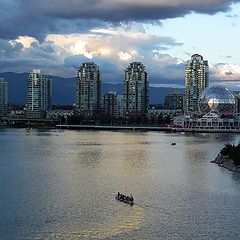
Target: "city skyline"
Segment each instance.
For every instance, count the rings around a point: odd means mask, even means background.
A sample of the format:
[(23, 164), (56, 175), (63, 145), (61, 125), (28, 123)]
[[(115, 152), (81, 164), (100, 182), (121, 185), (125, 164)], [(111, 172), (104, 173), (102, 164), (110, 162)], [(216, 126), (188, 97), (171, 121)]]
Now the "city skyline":
[(228, 86), (240, 87), (240, 58), (237, 53), (240, 23), (239, 18), (240, 5), (238, 1), (224, 1), (220, 0), (203, 2), (197, 1), (193, 2), (185, 0), (173, 1), (146, 1), (142, 0), (134, 1), (112, 1), (104, 0), (92, 5), (83, 1), (42, 1), (41, 5), (33, 1), (9, 0), (11, 1), (3, 1), (0, 10), (4, 24), (0, 28), (0, 72), (28, 72), (34, 68), (41, 68), (46, 74), (67, 77), (73, 77), (82, 62), (93, 61), (102, 69), (103, 81), (114, 83), (122, 82), (122, 73), (129, 62), (140, 61), (148, 68), (150, 85), (184, 87), (184, 67), (188, 58), (197, 52), (209, 61), (210, 77), (210, 83), (224, 83)]

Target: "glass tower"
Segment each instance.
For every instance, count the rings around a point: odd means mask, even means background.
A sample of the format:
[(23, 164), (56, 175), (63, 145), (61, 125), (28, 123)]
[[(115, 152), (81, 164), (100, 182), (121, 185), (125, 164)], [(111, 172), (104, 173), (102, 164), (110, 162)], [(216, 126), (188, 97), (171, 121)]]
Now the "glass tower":
[(100, 71), (98, 66), (93, 62), (86, 62), (82, 64), (82, 65), (79, 69), (77, 75), (76, 93), (77, 107), (79, 109), (80, 113), (85, 115), (87, 116), (91, 116), (98, 112), (100, 110), (101, 106), (101, 86)]
[(33, 70), (29, 75), (27, 85), (27, 117), (32, 118), (44, 118), (46, 115), (46, 111), (51, 109), (51, 81), (49, 77), (49, 76), (41, 74), (41, 70), (39, 69), (33, 69)]
[(195, 53), (187, 63), (185, 67), (185, 85), (186, 89), (185, 96), (185, 111), (191, 113), (198, 113), (199, 111), (198, 106), (198, 102), (201, 95), (203, 91), (209, 84), (209, 72), (208, 61), (203, 60), (203, 56), (196, 54)]
[(7, 115), (8, 109), (8, 82), (3, 79), (5, 78), (0, 78), (0, 117), (5, 116)]
[(140, 116), (147, 113), (149, 102), (149, 88), (148, 75), (146, 71), (145, 70), (145, 66), (140, 62), (131, 62), (125, 71), (124, 93), (124, 115), (127, 116), (135, 116), (140, 115)]

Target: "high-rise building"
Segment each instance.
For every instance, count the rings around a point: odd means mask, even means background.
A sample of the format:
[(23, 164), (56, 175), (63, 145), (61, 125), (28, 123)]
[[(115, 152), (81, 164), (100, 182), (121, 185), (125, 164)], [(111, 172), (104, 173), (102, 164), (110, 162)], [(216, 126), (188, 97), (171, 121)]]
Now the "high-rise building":
[(0, 117), (5, 116), (7, 115), (8, 109), (8, 82), (3, 79), (5, 78), (0, 78)]
[(115, 115), (116, 113), (115, 117), (120, 118), (122, 118), (124, 115), (124, 103), (123, 98), (124, 100), (124, 95), (117, 95), (116, 100), (116, 108)]
[(140, 116), (147, 113), (149, 102), (149, 88), (148, 75), (146, 71), (145, 70), (145, 66), (140, 62), (131, 62), (125, 71), (124, 93), (124, 115), (127, 116), (136, 116), (140, 115)]
[(170, 93), (165, 96), (165, 108), (167, 109), (176, 110), (183, 109), (183, 101), (184, 95), (180, 92), (172, 92), (174, 93)]
[(96, 114), (100, 109), (101, 105), (101, 86), (100, 71), (98, 66), (93, 62), (86, 62), (82, 64), (82, 65), (79, 69), (77, 75), (76, 98), (77, 102), (76, 104), (81, 114), (83, 114), (89, 116)]
[(51, 109), (51, 80), (48, 75), (45, 75), (41, 74), (41, 70), (39, 69), (33, 69), (33, 70), (29, 75), (27, 85), (27, 117), (32, 118), (44, 118), (46, 115), (46, 111)]
[(185, 67), (185, 88), (186, 86), (185, 95), (185, 111), (188, 112), (192, 113), (196, 113), (199, 111), (198, 106), (198, 101), (203, 91), (209, 84), (209, 72), (208, 61), (203, 60), (203, 56), (196, 54), (195, 53), (187, 63)]
[(105, 116), (114, 117), (115, 117), (117, 109), (117, 95), (116, 91), (109, 91), (108, 93), (103, 96), (103, 108)]
[(239, 91), (235, 91), (233, 92), (235, 99), (235, 108), (237, 109), (235, 109), (237, 114), (239, 114), (240, 112), (240, 92)]
[(108, 93), (103, 96), (102, 101), (103, 105), (103, 109), (105, 116), (111, 116), (109, 117), (119, 118), (123, 117), (123, 95), (118, 95), (116, 91), (109, 91)]

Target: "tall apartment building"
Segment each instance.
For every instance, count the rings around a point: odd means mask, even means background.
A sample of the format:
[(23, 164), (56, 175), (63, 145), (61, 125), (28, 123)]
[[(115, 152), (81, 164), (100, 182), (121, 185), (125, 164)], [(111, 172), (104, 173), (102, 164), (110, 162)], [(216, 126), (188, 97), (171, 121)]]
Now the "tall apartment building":
[(116, 108), (117, 110), (115, 112), (116, 116), (114, 117), (120, 118), (124, 117), (124, 95), (117, 95), (116, 104)]
[(77, 74), (76, 95), (76, 104), (81, 114), (83, 114), (87, 116), (91, 116), (95, 114), (100, 110), (101, 106), (101, 86), (100, 71), (98, 66), (93, 62), (86, 62), (82, 64), (82, 65), (79, 69)]
[(203, 60), (203, 56), (196, 54), (194, 54), (185, 66), (185, 88), (186, 86), (185, 95), (185, 111), (188, 112), (192, 113), (196, 113), (199, 111), (198, 106), (199, 97), (200, 97), (204, 89), (209, 86), (209, 72), (208, 61)]
[(117, 109), (117, 95), (116, 91), (109, 91), (108, 93), (103, 96), (103, 109), (105, 116), (114, 117), (115, 117)]
[(51, 80), (48, 75), (41, 74), (41, 70), (39, 69), (33, 69), (33, 70), (29, 75), (27, 83), (27, 117), (32, 118), (44, 118), (46, 115), (46, 111), (51, 109)]
[(102, 101), (103, 105), (103, 109), (105, 116), (111, 116), (109, 117), (119, 118), (123, 117), (123, 95), (119, 95), (115, 92), (117, 91), (109, 91), (108, 93), (103, 96), (103, 100)]
[(235, 109), (236, 107), (235, 111), (238, 115), (240, 112), (240, 92), (239, 91), (235, 91), (233, 92), (235, 99)]
[(174, 93), (170, 93), (165, 96), (165, 108), (168, 109), (175, 110), (179, 110), (179, 109), (183, 110), (183, 103), (184, 95), (180, 92), (172, 92)]
[(0, 78), (0, 117), (5, 116), (7, 115), (8, 109), (8, 82), (3, 79), (5, 78)]
[(136, 116), (146, 114), (148, 109), (149, 103), (149, 88), (148, 75), (146, 71), (145, 70), (145, 66), (140, 62), (131, 62), (125, 71), (124, 93), (124, 116)]

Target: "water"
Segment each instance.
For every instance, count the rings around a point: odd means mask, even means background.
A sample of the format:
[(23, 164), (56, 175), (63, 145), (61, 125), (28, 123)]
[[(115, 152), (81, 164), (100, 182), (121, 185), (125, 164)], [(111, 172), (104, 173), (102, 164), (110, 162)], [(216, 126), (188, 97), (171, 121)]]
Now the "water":
[[(0, 131), (0, 240), (51, 239), (57, 240), (96, 239), (228, 239), (240, 239), (240, 216), (239, 212), (240, 204), (240, 174), (231, 172), (211, 163), (225, 143), (233, 143), (237, 144), (240, 140), (240, 135), (228, 134), (189, 134), (153, 132), (69, 131), (62, 132), (18, 129), (6, 129)], [(135, 205), (131, 206), (115, 200), (113, 195), (119, 191), (135, 195)], [(171, 142), (177, 142), (176, 146), (171, 146)]]

